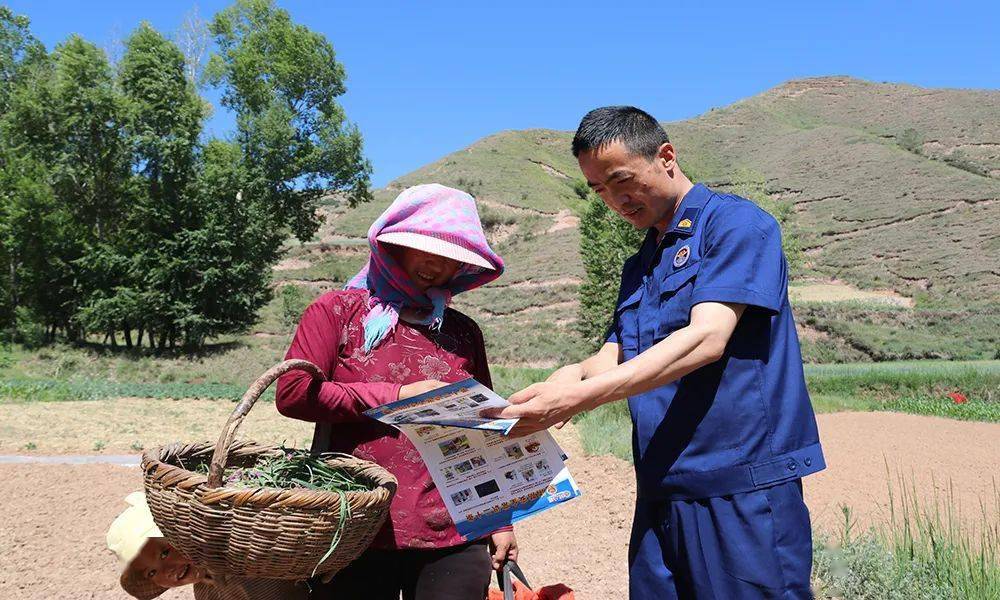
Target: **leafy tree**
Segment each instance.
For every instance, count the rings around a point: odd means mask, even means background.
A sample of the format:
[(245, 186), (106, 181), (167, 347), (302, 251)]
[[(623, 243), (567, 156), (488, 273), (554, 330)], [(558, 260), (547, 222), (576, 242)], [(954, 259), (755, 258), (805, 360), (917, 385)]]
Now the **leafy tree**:
[(60, 327), (73, 339), (81, 332), (73, 319), (81, 300), (98, 283), (85, 265), (90, 254), (103, 252), (102, 247), (113, 242), (128, 176), (128, 158), (121, 129), (121, 103), (104, 52), (74, 35), (47, 56), (35, 54), (22, 64), (7, 97), (7, 109), (0, 119), (4, 178), (0, 189), (7, 198), (5, 216), (8, 244), (11, 249), (10, 272), (17, 305), (23, 305), (51, 332)]
[(69, 265), (74, 284), (59, 287), (59, 306), (45, 313), (50, 324), (64, 328), (72, 339), (82, 335), (81, 323), (74, 317), (89, 297), (118, 285), (122, 274), (121, 258), (117, 250), (121, 236), (127, 235), (126, 221), (120, 217), (129, 209), (130, 155), (124, 128), (126, 119), (125, 102), (116, 86), (109, 62), (101, 49), (77, 36), (72, 36), (53, 52), (54, 69), (51, 92), (54, 109), (49, 127), (54, 131), (49, 179), (58, 204), (73, 219), (73, 244), (67, 247), (62, 259)]
[(330, 191), (342, 192), (352, 203), (368, 199), (370, 166), (361, 153), (361, 136), (335, 101), (344, 91), (344, 72), (326, 38), (290, 21), (288, 14), (265, 0), (241, 0), (215, 17), (210, 28), (218, 49), (207, 68), (207, 80), (223, 89), (223, 104), (236, 113), (237, 130), (231, 141), (202, 139), (202, 126), (210, 108), (196, 93), (206, 31), (193, 16), (180, 36), (185, 52), (144, 22), (126, 41), (114, 68), (103, 51), (74, 35), (48, 53), (29, 33), (27, 20), (0, 6), (0, 284), (0, 327), (15, 324), (35, 341), (39, 330), (49, 339), (60, 329), (72, 340), (96, 334), (115, 345), (120, 332), (127, 346), (147, 342), (155, 347), (200, 346), (210, 337), (244, 330), (256, 321), (256, 311), (271, 298), (270, 272), (289, 233), (306, 241), (318, 228), (317, 199)]
[(245, 198), (260, 198), (273, 208), (273, 221), (289, 224), (298, 239), (307, 239), (315, 233), (318, 223), (315, 213), (316, 201), (331, 190), (342, 191), (351, 204), (370, 199), (369, 181), (371, 166), (363, 157), (361, 136), (356, 126), (349, 123), (336, 99), (346, 91), (344, 67), (337, 61), (332, 45), (320, 34), (292, 22), (288, 13), (276, 7), (272, 0), (238, 0), (235, 4), (216, 15), (210, 26), (219, 51), (212, 56), (206, 69), (206, 78), (212, 84), (223, 88), (222, 104), (235, 112), (237, 119), (237, 140), (243, 152), (248, 179), (243, 190)]
[(301, 287), (294, 285), (286, 285), (282, 287), (280, 295), (281, 301), (281, 320), (286, 329), (291, 330), (297, 325), (303, 313), (309, 304), (309, 300), (306, 296)]
[(48, 170), (43, 164), (30, 157), (11, 155), (5, 160), (4, 168), (0, 171), (0, 247), (5, 254), (4, 291), (7, 302), (6, 325), (12, 328), (7, 337), (37, 343), (38, 335), (32, 334), (30, 340), (25, 340), (23, 334), (27, 328), (33, 331), (47, 323), (53, 328), (53, 315), (58, 315), (65, 298), (59, 288), (73, 286), (73, 268), (64, 259), (76, 250), (76, 231), (70, 215), (59, 205), (47, 180)]
[[(46, 57), (44, 47), (30, 32), (28, 17), (14, 14), (8, 7), (0, 5), (0, 120), (8, 111), (11, 94), (28, 66)], [(17, 155), (12, 149), (6, 136), (0, 135), (0, 332), (14, 323), (14, 312), (18, 299), (18, 255), (14, 248), (14, 226), (10, 221), (14, 212), (12, 191), (4, 186), (3, 181), (11, 181), (16, 178), (11, 171), (11, 158)]]
[(45, 55), (44, 46), (31, 34), (29, 29), (30, 21), (26, 16), (14, 14), (8, 7), (0, 5), (0, 115), (7, 111), (7, 101), (11, 89), (18, 79), (23, 65)]
[(191, 261), (183, 260), (185, 249), (179, 240), (186, 229), (198, 227), (201, 217), (193, 192), (197, 175), (198, 139), (207, 108), (185, 75), (185, 58), (178, 48), (145, 22), (126, 40), (124, 53), (119, 65), (118, 85), (123, 97), (124, 117), (122, 125), (131, 167), (128, 190), (129, 204), (120, 210), (123, 227), (115, 241), (90, 254), (87, 266), (95, 282), (78, 317), (88, 331), (107, 332), (114, 345), (114, 331), (122, 330), (127, 346), (132, 346), (131, 330), (137, 329), (140, 345), (145, 331), (162, 345), (175, 342), (182, 335), (186, 341), (203, 339), (203, 333), (178, 327), (177, 318), (188, 317), (197, 274), (192, 271)]
[(588, 188), (589, 195), (580, 221), (581, 237), (581, 253), (586, 274), (580, 289), (580, 316), (577, 327), (584, 338), (597, 346), (601, 343), (609, 325), (619, 290), (621, 273), (624, 261), (638, 250), (644, 234), (608, 208), (602, 200)]

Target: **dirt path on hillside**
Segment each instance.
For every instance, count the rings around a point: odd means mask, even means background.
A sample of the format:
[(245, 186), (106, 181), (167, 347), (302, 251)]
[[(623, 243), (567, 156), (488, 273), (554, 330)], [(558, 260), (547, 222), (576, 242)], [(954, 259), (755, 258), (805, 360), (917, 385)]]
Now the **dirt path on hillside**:
[[(0, 494), (4, 515), (0, 527), (0, 598), (15, 600), (63, 599), (128, 600), (117, 587), (115, 560), (104, 547), (104, 530), (122, 507), (121, 498), (141, 485), (137, 468), (106, 465), (44, 465), (0, 464)], [(887, 508), (886, 463), (893, 472), (901, 472), (927, 496), (946, 494), (950, 480), (955, 498), (971, 521), (979, 512), (978, 498), (992, 498), (991, 474), (1000, 471), (1000, 424), (974, 423), (891, 413), (845, 413), (819, 416), (829, 469), (806, 480), (806, 497), (819, 530), (837, 526), (840, 504), (849, 504), (864, 523), (879, 521)], [(517, 525), (525, 573), (537, 584), (564, 582), (576, 589), (581, 600), (626, 597), (626, 549), (634, 492), (631, 465), (612, 457), (584, 457), (576, 432), (569, 428), (556, 434), (570, 458), (569, 465), (584, 493), (581, 499)], [(165, 600), (191, 598), (190, 592), (172, 591), (161, 597)], [(1000, 519), (994, 506), (978, 518)]]

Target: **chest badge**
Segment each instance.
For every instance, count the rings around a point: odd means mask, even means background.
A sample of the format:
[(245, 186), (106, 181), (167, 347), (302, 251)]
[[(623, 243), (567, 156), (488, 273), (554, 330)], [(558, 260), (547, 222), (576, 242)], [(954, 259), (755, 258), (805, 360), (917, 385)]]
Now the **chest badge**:
[(686, 218), (680, 221), (677, 226), (678, 229), (691, 229), (692, 225), (692, 221), (690, 219)]
[(687, 263), (690, 256), (690, 248), (688, 245), (684, 245), (677, 251), (673, 259), (673, 263), (672, 263), (675, 268), (679, 268), (683, 266)]

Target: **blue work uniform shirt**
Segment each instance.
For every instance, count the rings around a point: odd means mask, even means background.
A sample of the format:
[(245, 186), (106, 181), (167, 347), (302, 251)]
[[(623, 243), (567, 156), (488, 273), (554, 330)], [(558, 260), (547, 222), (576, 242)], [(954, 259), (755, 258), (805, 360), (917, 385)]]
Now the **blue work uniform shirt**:
[(806, 387), (799, 344), (787, 295), (788, 264), (782, 251), (780, 227), (774, 218), (750, 201), (737, 196), (719, 194), (698, 183), (684, 197), (660, 243), (655, 229), (650, 229), (638, 253), (625, 261), (617, 306), (607, 340), (620, 344), (626, 361), (689, 324), (692, 306), (704, 302), (736, 303), (747, 305), (720, 360), (695, 370), (676, 381), (628, 399), (633, 427), (633, 449), (640, 499), (696, 499), (742, 493), (811, 474), (825, 467), (815, 418)]

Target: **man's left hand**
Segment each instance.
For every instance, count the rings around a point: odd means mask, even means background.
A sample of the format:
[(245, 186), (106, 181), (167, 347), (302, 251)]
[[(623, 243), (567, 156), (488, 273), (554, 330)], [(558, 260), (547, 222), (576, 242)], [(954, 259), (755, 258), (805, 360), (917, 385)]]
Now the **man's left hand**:
[(491, 418), (520, 418), (510, 433), (510, 437), (520, 437), (544, 430), (554, 425), (567, 421), (574, 415), (583, 410), (582, 399), (578, 392), (579, 386), (560, 382), (544, 382), (534, 384), (513, 395), (508, 399), (511, 405), (502, 409), (492, 409), (483, 412), (484, 416)]

